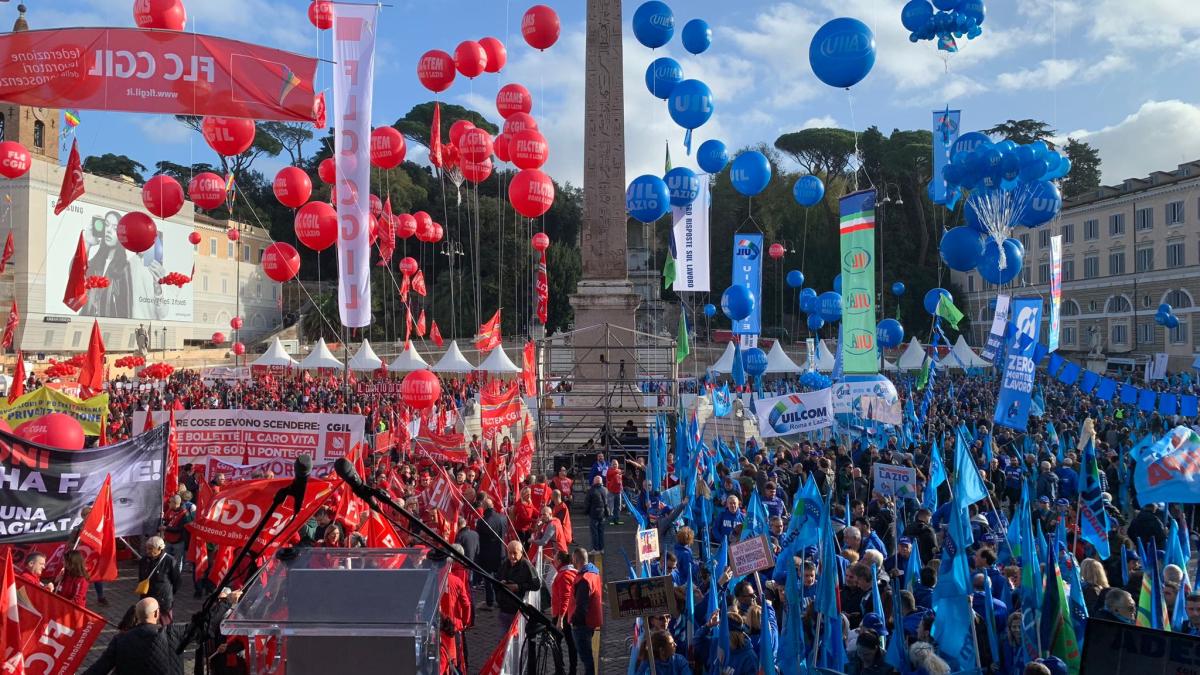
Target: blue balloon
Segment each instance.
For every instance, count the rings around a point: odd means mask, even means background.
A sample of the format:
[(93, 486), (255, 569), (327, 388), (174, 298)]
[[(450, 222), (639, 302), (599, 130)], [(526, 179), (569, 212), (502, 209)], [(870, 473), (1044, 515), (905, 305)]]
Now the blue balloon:
[(933, 0), (934, 6), (938, 9), (947, 12), (954, 10), (958, 5), (961, 0)]
[(826, 321), (818, 314), (814, 313), (807, 316), (807, 326), (810, 331), (815, 332), (824, 327)]
[(1030, 184), (1025, 188), (1028, 192), (1024, 207), (1015, 219), (1015, 223), (1029, 227), (1036, 227), (1052, 220), (1060, 211), (1062, 204), (1062, 199), (1058, 189), (1053, 183), (1044, 180)]
[(906, 287), (904, 283), (898, 281), (893, 284), (891, 289), (893, 294), (897, 297), (903, 296), (906, 291)]
[(650, 0), (641, 5), (634, 13), (632, 21), (634, 34), (638, 41), (645, 46), (654, 49), (667, 44), (673, 37), (675, 20), (673, 13), (669, 6), (658, 0)]
[(745, 350), (742, 354), (743, 368), (746, 374), (754, 377), (758, 377), (765, 373), (768, 365), (766, 353), (762, 349), (755, 347)]
[(770, 162), (760, 151), (747, 151), (737, 157), (732, 164), (730, 175), (733, 186), (741, 195), (752, 196), (759, 194), (768, 184), (772, 175), (772, 168)]
[(840, 319), (842, 314), (842, 298), (840, 294), (834, 291), (830, 291), (821, 294), (818, 298), (818, 312), (823, 320), (828, 323), (836, 321)]
[(939, 245), (939, 251), (942, 259), (952, 270), (965, 272), (975, 269), (983, 253), (984, 247), (984, 241), (979, 232), (970, 227), (960, 226), (951, 229), (944, 234)]
[(935, 315), (940, 301), (940, 297), (944, 295), (952, 301), (953, 298), (949, 291), (942, 288), (934, 288), (927, 292), (923, 299), (923, 308), (931, 315)]
[(1155, 315), (1154, 319), (1156, 323), (1161, 326), (1165, 326), (1169, 315), (1165, 314), (1160, 311)]
[(1049, 171), (1049, 164), (1045, 157), (1036, 155), (1031, 157), (1028, 161), (1021, 164), (1019, 175), (1019, 180), (1029, 183), (1036, 182), (1043, 179)]
[(1042, 140), (1036, 140), (1028, 146), (1033, 150), (1036, 157), (1045, 157), (1050, 151), (1048, 144)]
[(879, 322), (877, 326), (877, 343), (884, 348), (894, 348), (903, 343), (904, 337), (904, 327), (895, 319), (888, 318)]
[(959, 161), (957, 158), (960, 153), (969, 153), (974, 151), (985, 145), (991, 145), (991, 138), (986, 134), (979, 131), (965, 133), (959, 136), (951, 148), (951, 155), (954, 159), (955, 164)]
[[(976, 196), (976, 199), (968, 198), (964, 204), (963, 208), (964, 222), (966, 227), (979, 233), (983, 234), (987, 234), (987, 226), (979, 219), (977, 207), (986, 202)], [(975, 193), (982, 195), (984, 190), (977, 190)]]
[(792, 270), (787, 273), (786, 282), (789, 287), (794, 289), (803, 287), (805, 278), (802, 272), (798, 270)]
[(801, 206), (808, 207), (812, 207), (821, 202), (823, 198), (825, 190), (823, 183), (817, 176), (811, 175), (806, 175), (799, 178), (793, 186), (793, 195), (795, 199)]
[(674, 168), (666, 174), (665, 179), (669, 192), (669, 198), (671, 206), (684, 207), (690, 205), (697, 198), (700, 188), (700, 179), (690, 168), (680, 166)]
[(744, 285), (734, 285), (727, 288), (724, 292), (721, 299), (721, 307), (726, 316), (733, 321), (740, 321), (745, 319), (753, 312), (756, 300), (752, 291)]
[(710, 319), (714, 317), (717, 311), (716, 306), (710, 303), (704, 305), (703, 312), (706, 317)]
[(983, 0), (961, 0), (956, 9), (957, 13), (973, 21), (977, 27), (985, 22), (986, 15), (986, 11)]
[(695, 129), (706, 123), (711, 117), (713, 113), (713, 97), (710, 88), (703, 82), (693, 79), (685, 79), (675, 86), (670, 95), (669, 104), (669, 113), (674, 122), (684, 129)]
[(875, 38), (869, 27), (857, 19), (841, 17), (827, 22), (815, 34), (810, 44), (809, 61), (814, 74), (827, 85), (839, 88), (849, 88), (861, 81), (873, 68), (876, 56)]
[(1180, 322), (1177, 315), (1172, 314), (1167, 316), (1164, 326), (1169, 329), (1174, 329), (1178, 327)]
[(685, 24), (682, 31), (681, 37), (684, 48), (690, 53), (699, 55), (704, 52), (712, 45), (712, 31), (708, 23), (701, 19), (692, 19)]
[(697, 153), (697, 160), (698, 164), (702, 170), (709, 174), (715, 174), (721, 172), (729, 162), (729, 158), (725, 144), (721, 141), (714, 139), (710, 139), (701, 144)]
[(667, 100), (676, 85), (684, 79), (682, 66), (675, 59), (668, 57), (662, 57), (655, 60), (648, 66), (645, 77), (647, 89), (657, 98)]
[(1004, 269), (1000, 269), (1000, 253), (1001, 249), (994, 240), (990, 240), (986, 243), (984, 253), (978, 265), (978, 270), (982, 278), (989, 283), (1000, 285), (1010, 282), (1020, 274), (1023, 264), (1023, 253), (1018, 241), (1012, 238), (1004, 240), (1003, 249), (1005, 260)]
[(670, 199), (667, 185), (661, 178), (651, 175), (642, 175), (632, 181), (627, 189), (626, 200), (627, 213), (636, 220), (643, 223), (651, 223), (666, 215), (670, 208)]
[(803, 288), (800, 293), (798, 302), (802, 312), (807, 313), (813, 313), (817, 310), (818, 304), (818, 296), (815, 290), (811, 288)]
[(917, 32), (923, 29), (928, 22), (933, 18), (934, 13), (934, 9), (930, 4), (928, 0), (911, 0), (902, 8), (901, 21), (905, 28), (911, 32)]
[(1063, 158), (1063, 155), (1053, 151), (1047, 151), (1043, 156), (1047, 164), (1047, 175), (1053, 174), (1058, 168), (1058, 166)]
[(834, 277), (832, 287), (833, 285), (833, 291), (840, 294), (842, 290), (842, 276), (840, 273)]
[(1173, 307), (1167, 303), (1163, 303), (1158, 306), (1157, 312), (1163, 314), (1170, 315), (1173, 311)]
[(1070, 172), (1072, 165), (1070, 158), (1064, 155), (1061, 158), (1058, 165), (1052, 173), (1046, 176), (1047, 180), (1057, 180), (1065, 177)]

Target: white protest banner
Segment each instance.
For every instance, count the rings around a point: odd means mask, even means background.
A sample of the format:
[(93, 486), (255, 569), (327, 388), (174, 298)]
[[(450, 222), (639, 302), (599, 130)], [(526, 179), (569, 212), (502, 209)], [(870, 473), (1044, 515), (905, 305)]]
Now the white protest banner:
[(760, 434), (765, 438), (784, 436), (830, 427), (833, 422), (831, 388), (818, 391), (792, 394), (755, 400), (755, 405)]
[(741, 541), (729, 543), (729, 560), (736, 576), (744, 576), (765, 569), (774, 567), (775, 561), (770, 549), (769, 542), (765, 536), (761, 535)]
[[(272, 460), (265, 460), (247, 465), (240, 464), (215, 457), (208, 457), (206, 462), (203, 475), (210, 480), (218, 474), (225, 474), (227, 482), (232, 482), (262, 478), (290, 478), (295, 476), (295, 461), (278, 459)], [(318, 464), (315, 462), (311, 470), (311, 477), (324, 479), (328, 478), (334, 473), (332, 461)]]
[(702, 178), (699, 182), (700, 189), (694, 201), (686, 207), (673, 207), (674, 237), (677, 255), (677, 275), (672, 287), (674, 291), (708, 292), (710, 287), (709, 210), (710, 204), (709, 187), (706, 178)]
[(873, 490), (878, 491), (884, 495), (904, 499), (917, 497), (916, 486), (917, 477), (915, 468), (877, 463), (873, 465)]
[(637, 553), (639, 563), (644, 563), (659, 559), (660, 555), (659, 539), (657, 529), (637, 530)]
[(861, 396), (860, 401), (861, 406), (864, 410), (863, 418), (897, 426), (902, 423), (902, 411), (899, 399), (889, 401), (883, 397), (875, 396)]
[(1010, 295), (1000, 294), (996, 299), (994, 318), (984, 347), (980, 355), (983, 360), (993, 362), (1004, 342), (1006, 328), (1009, 319)]
[[(236, 463), (252, 463), (263, 460), (295, 460), (300, 454), (309, 453), (316, 464), (331, 462), (346, 455), (353, 446), (364, 441), (365, 417), (358, 415), (298, 413), (246, 410), (180, 410), (175, 413), (179, 460), (183, 463), (214, 457), (228, 459)], [(136, 411), (132, 428), (139, 430), (144, 428), (146, 411)], [(154, 411), (155, 426), (167, 424), (169, 411)]]

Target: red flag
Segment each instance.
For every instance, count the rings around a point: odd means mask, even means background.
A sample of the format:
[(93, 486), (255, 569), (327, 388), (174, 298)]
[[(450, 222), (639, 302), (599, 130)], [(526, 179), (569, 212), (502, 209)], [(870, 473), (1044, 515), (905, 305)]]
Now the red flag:
[(423, 297), (427, 297), (427, 291), (425, 279), (422, 270), (418, 270), (413, 276), (412, 281), (412, 290), (419, 295)]
[(440, 103), (435, 103), (435, 108), (431, 125), (429, 150), (430, 160), (433, 165), (440, 168), (442, 165), (442, 147), (440, 135), (440, 124), (441, 120)]
[(509, 645), (516, 637), (518, 630), (518, 622), (524, 619), (522, 617), (514, 617), (510, 627), (493, 652), (480, 670), (480, 675), (500, 675), (502, 671), (505, 659), (507, 655)]
[(514, 456), (512, 468), (512, 482), (518, 486), (530, 474), (533, 456), (535, 452), (535, 444), (531, 419), (526, 415), (524, 419), (524, 431), (521, 442)]
[[(224, 488), (210, 506), (203, 510), (198, 510), (196, 520), (188, 526), (191, 532), (211, 543), (226, 546), (240, 547), (245, 545), (256, 525), (255, 520), (245, 518), (243, 514), (255, 511), (265, 513), (269, 508), (275, 494), (279, 489), (291, 484), (292, 478), (244, 481)], [(264, 555), (269, 555), (278, 547), (289, 543), (290, 538), (323, 506), (332, 492), (332, 485), (329, 481), (309, 479), (299, 513), (292, 520), (293, 506), (290, 499), (277, 509), (279, 517), (260, 534), (254, 545)], [(292, 524), (283, 527), (290, 519)]]
[(154, 422), (153, 411), (147, 408), (144, 426), (142, 432), (145, 433), (153, 430), (155, 426)]
[(501, 311), (498, 309), (491, 319), (484, 323), (480, 328), (477, 336), (475, 342), (477, 349), (483, 352), (489, 351), (500, 345), (502, 340), (501, 331)]
[(325, 94), (323, 92), (314, 97), (314, 110), (313, 115), (315, 128), (319, 130), (325, 130), (327, 122), (327, 116)]
[(409, 274), (403, 274), (401, 285), (399, 289), (399, 294), (400, 298), (403, 302), (407, 302), (411, 282)]
[(416, 333), (418, 337), (424, 337), (427, 325), (426, 322), (426, 315), (424, 309), (422, 309), (419, 314), (416, 324)]
[(82, 232), (80, 232), (76, 250), (69, 270), (69, 274), (62, 302), (73, 311), (78, 312), (87, 302), (87, 290), (85, 282), (87, 267), (87, 258), (86, 249)]
[(16, 585), (21, 603), (20, 615), (23, 659), (31, 664), (30, 672), (49, 675), (65, 675), (82, 671), (84, 662), (105, 625), (103, 617), (33, 583), (17, 578)]
[(4, 245), (2, 257), (0, 257), (0, 274), (3, 273), (7, 265), (11, 260), (15, 253), (15, 245), (13, 231), (10, 228)]
[(374, 548), (402, 548), (406, 545), (404, 539), (390, 522), (378, 513), (372, 511), (362, 528), (362, 533), (367, 541), (367, 547)]
[(479, 401), (480, 405), (481, 433), (484, 441), (489, 441), (497, 436), (498, 431), (507, 427), (513, 427), (519, 421), (521, 412), (521, 400), (519, 396), (519, 387), (515, 381), (508, 386), (502, 389), (498, 386), (492, 387), (486, 387), (480, 391)]
[(17, 361), (12, 382), (9, 388), (8, 397), (8, 404), (12, 404), (25, 393), (25, 383), (27, 376), (24, 365), (23, 352), (17, 352)]
[(379, 219), (380, 232), (378, 244), (381, 259), (377, 265), (383, 267), (389, 266), (395, 249), (395, 217), (391, 210), (390, 195), (384, 199), (383, 212)]
[(59, 198), (54, 209), (55, 215), (59, 215), (73, 202), (85, 193), (84, 176), (76, 139), (73, 140), (68, 162), (65, 169)]
[(92, 581), (115, 581), (118, 577), (116, 557), (116, 544), (111, 486), (111, 474), (106, 479), (99, 492), (91, 510), (80, 526), (77, 549), (83, 552), (89, 576)]
[(523, 351), (523, 359), (521, 379), (527, 396), (533, 396), (537, 395), (537, 383), (536, 345), (534, 341), (530, 340), (525, 345)]
[(89, 346), (82, 365), (79, 371), (78, 381), (81, 386), (97, 392), (103, 389), (104, 381), (105, 348), (98, 322), (94, 320)]
[(536, 312), (539, 322), (544, 326), (547, 322), (549, 291), (546, 252), (542, 250), (539, 264), (536, 267), (535, 290), (537, 299), (536, 308)]
[(405, 308), (406, 313), (405, 332), (406, 350), (407, 348), (407, 344), (410, 340), (413, 326), (413, 320), (411, 310), (407, 305)]
[(107, 415), (101, 415), (100, 432), (98, 442), (98, 446), (102, 447), (108, 445), (109, 441), (107, 433)]
[(0, 652), (3, 656), (3, 662), (0, 667), (6, 674), (13, 673), (24, 674), (24, 662), (21, 650), (22, 646), (19, 603), (15, 576), (12, 561), (12, 552), (6, 550), (1, 583), (3, 587), (0, 596), (0, 621), (4, 622), (0, 635)]
[(430, 338), (438, 348), (442, 348), (444, 341), (437, 323), (435, 319), (431, 325), (430, 334)]
[(16, 331), (20, 323), (20, 313), (15, 297), (11, 305), (9, 314), (2, 340), (0, 340), (0, 351), (6, 351), (12, 347), (15, 339)]
[(169, 437), (167, 461), (164, 482), (164, 494), (169, 497), (177, 493), (179, 488), (179, 449), (174, 407), (171, 407), (169, 415)]

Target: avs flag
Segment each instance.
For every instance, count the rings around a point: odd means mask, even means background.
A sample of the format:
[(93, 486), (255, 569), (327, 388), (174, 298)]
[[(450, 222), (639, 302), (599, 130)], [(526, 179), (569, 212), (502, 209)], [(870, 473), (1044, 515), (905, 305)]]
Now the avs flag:
[(1049, 352), (1054, 352), (1059, 348), (1060, 334), (1060, 314), (1062, 298), (1062, 235), (1051, 236), (1050, 281), (1051, 296), (1050, 315), (1048, 329), (1047, 348)]
[[(762, 298), (762, 278), (763, 234), (734, 234), (732, 280), (730, 285), (742, 285), (749, 289), (755, 298)], [(756, 302), (751, 313), (746, 319), (733, 322), (733, 334), (757, 336), (761, 331), (762, 302)]]
[(839, 333), (839, 346), (840, 372), (848, 374), (877, 374), (879, 369), (879, 355), (876, 343), (875, 290), (875, 211), (876, 191), (866, 190), (840, 198), (840, 235), (842, 316)]
[(756, 400), (756, 413), (760, 434), (765, 438), (769, 438), (802, 433), (832, 426), (833, 421), (832, 406), (832, 390), (828, 388), (813, 392), (791, 394), (775, 397)]
[(1031, 405), (1036, 367), (1033, 354), (1038, 342), (1043, 301), (1039, 298), (1019, 298), (1012, 301), (1015, 328), (1007, 351), (1004, 371), (993, 419), (995, 423), (1022, 432), (1026, 430)]
[(1093, 436), (1088, 439), (1083, 451), (1082, 462), (1079, 517), (1082, 537), (1095, 548), (1100, 559), (1107, 560), (1111, 554), (1109, 535), (1110, 524), (1108, 514), (1104, 507), (1094, 440)]
[(1200, 503), (1200, 437), (1195, 430), (1178, 425), (1141, 455), (1137, 460), (1133, 476), (1138, 500), (1143, 503), (1152, 502)]

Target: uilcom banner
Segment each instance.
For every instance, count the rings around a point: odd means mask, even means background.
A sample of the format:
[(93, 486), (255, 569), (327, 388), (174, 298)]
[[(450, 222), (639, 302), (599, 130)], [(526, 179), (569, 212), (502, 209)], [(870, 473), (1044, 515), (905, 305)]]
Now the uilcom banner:
[(842, 317), (839, 349), (842, 362), (842, 372), (849, 374), (877, 374), (879, 367), (879, 358), (876, 344), (875, 287), (875, 190), (866, 190), (843, 197), (840, 201), (840, 233)]
[[(311, 454), (315, 464), (331, 462), (345, 455), (356, 444), (363, 442), (365, 417), (356, 415), (297, 413), (245, 410), (184, 410), (175, 412), (178, 453), (181, 462), (201, 461), (210, 457), (228, 459), (236, 463), (280, 459), (290, 461), (305, 453)], [(154, 422), (157, 427), (168, 424), (169, 411), (154, 411)], [(139, 430), (144, 428), (146, 411), (136, 411), (132, 428)]]
[(756, 400), (755, 405), (760, 434), (765, 438), (784, 436), (811, 431), (832, 426), (833, 421), (832, 400), (832, 390), (827, 388), (819, 391), (793, 394)]
[(316, 70), (315, 58), (223, 38), (172, 31), (129, 28), (68, 28), (15, 32), (0, 36), (0, 101), (29, 106), (186, 115), (202, 115), (274, 120), (311, 122), (316, 119), (313, 81)]
[(167, 453), (167, 428), (161, 427), (122, 443), (89, 450), (63, 450), (35, 444), (0, 431), (0, 543), (63, 541), (81, 521), (80, 511), (94, 501), (107, 475), (111, 475), (116, 536), (141, 536), (157, 531), (162, 513), (163, 471)]

